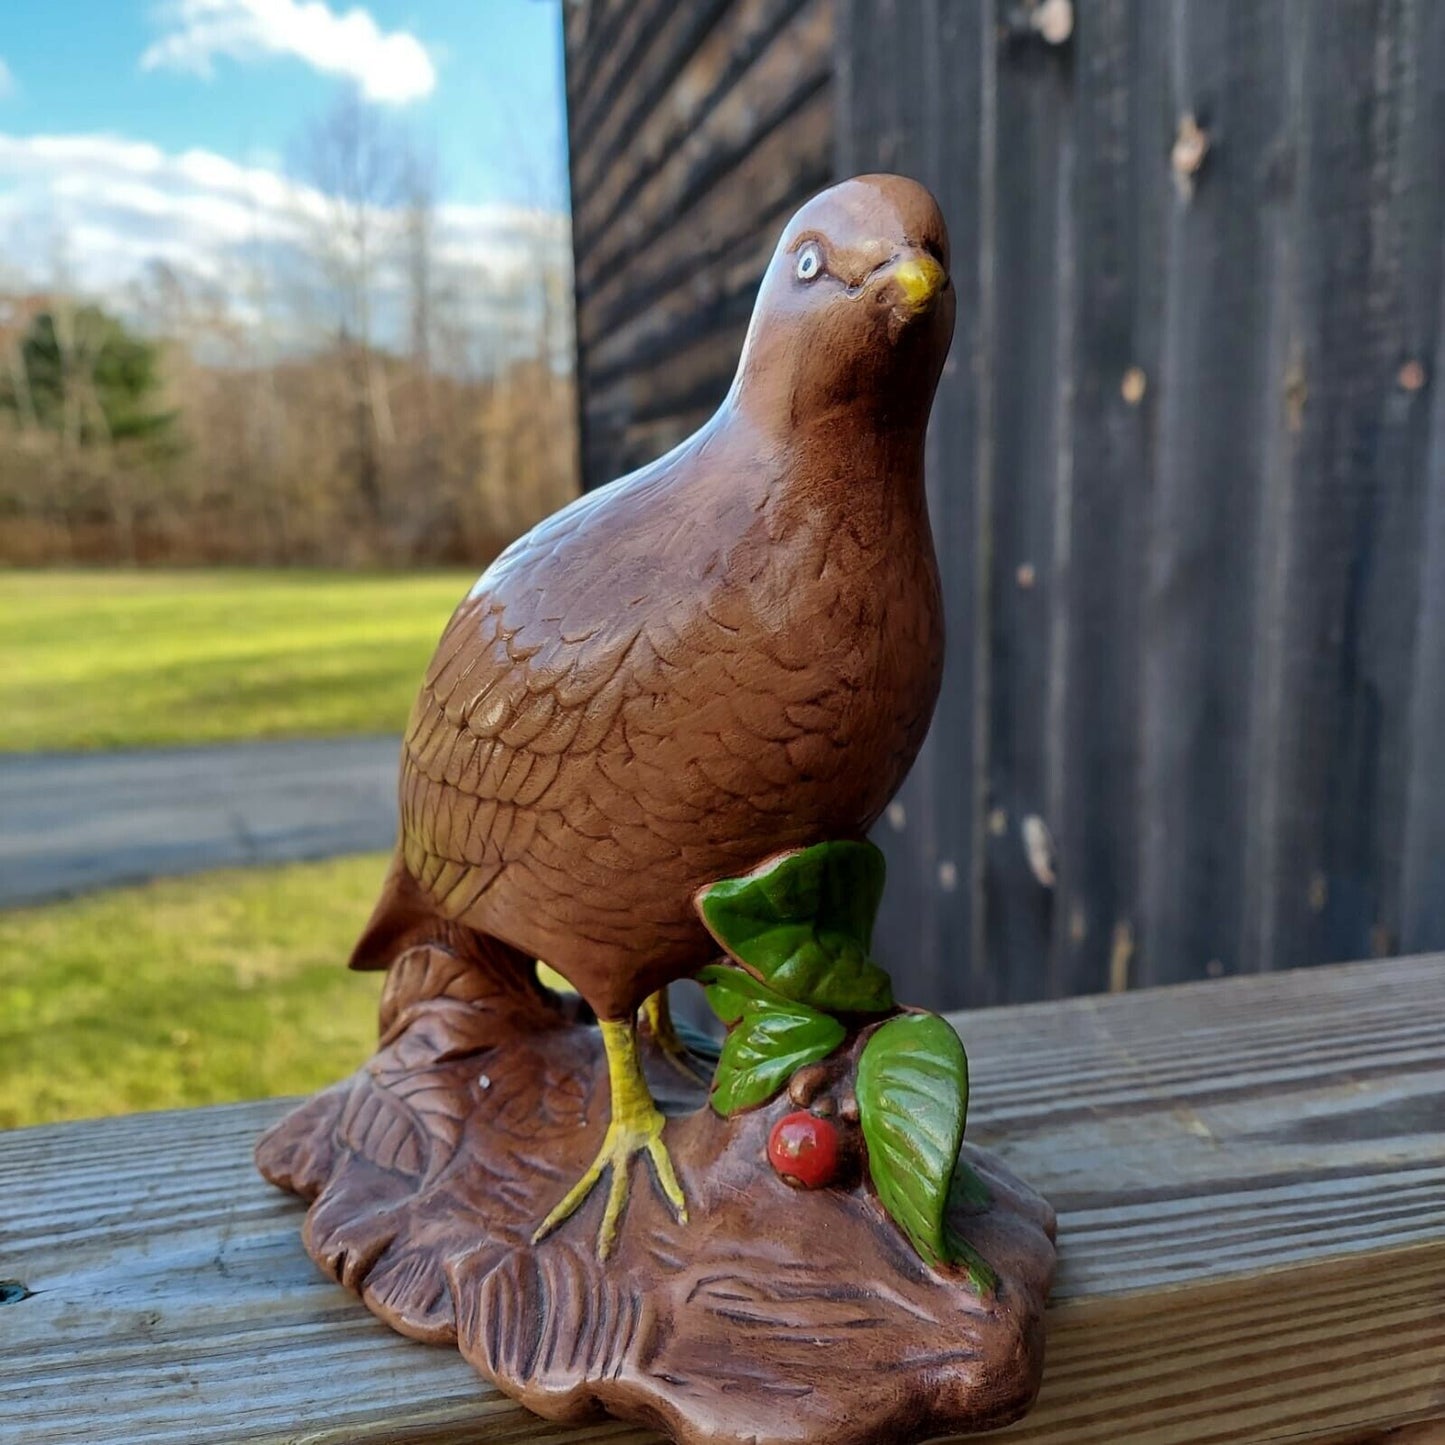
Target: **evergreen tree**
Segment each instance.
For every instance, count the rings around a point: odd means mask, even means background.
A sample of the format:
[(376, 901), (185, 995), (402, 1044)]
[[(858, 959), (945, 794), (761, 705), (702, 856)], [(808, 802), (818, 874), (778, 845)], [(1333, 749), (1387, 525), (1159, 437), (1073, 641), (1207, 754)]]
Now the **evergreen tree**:
[[(128, 331), (121, 322), (91, 304), (63, 312), (52, 309), (37, 313), (20, 347), (34, 418), (40, 426), (84, 445), (141, 441), (161, 444), (169, 440), (177, 415), (158, 404), (161, 387), (159, 346)], [(17, 413), (20, 404), (14, 377), (0, 380), (0, 409)]]

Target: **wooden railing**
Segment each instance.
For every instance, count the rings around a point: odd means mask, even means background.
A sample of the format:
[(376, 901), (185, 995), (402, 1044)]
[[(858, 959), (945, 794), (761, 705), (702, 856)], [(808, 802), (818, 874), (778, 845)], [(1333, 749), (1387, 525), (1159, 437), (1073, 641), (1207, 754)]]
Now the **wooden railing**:
[[(974, 1091), (969, 1130), (1059, 1207), (1061, 1266), (1051, 1311), (1043, 1393), (1033, 1414), (1003, 1439), (1073, 1445), (1155, 1442), (1445, 1442), (1445, 958), (1422, 957), (983, 1012), (956, 1018), (971, 1054)], [(607, 1422), (573, 1431), (541, 1423), (490, 1389), (452, 1351), (399, 1339), (311, 1266), (298, 1239), (303, 1207), (262, 1183), (249, 1162), (255, 1136), (288, 1105), (265, 1102), (22, 1130), (0, 1138), (0, 1278), (18, 1283), (0, 1309), (0, 1441), (44, 1445), (66, 1442), (304, 1442), (308, 1445), (655, 1440), (649, 1433)]]

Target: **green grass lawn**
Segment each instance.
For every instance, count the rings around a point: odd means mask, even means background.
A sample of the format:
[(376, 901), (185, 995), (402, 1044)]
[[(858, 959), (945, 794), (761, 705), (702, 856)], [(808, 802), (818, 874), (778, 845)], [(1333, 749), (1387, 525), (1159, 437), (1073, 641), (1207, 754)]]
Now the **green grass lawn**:
[(0, 575), (0, 750), (61, 750), (131, 747), (257, 737), (336, 735), (401, 730), (438, 635), (475, 576), (457, 572), (382, 574), (256, 570), (168, 571), (2, 571)]
[(351, 973), (344, 961), (374, 902), (387, 860), (382, 854), (256, 870), (230, 870), (91, 895), (79, 900), (0, 913), (0, 1127), (307, 1091), (326, 1085), (358, 1068), (374, 1046), (380, 975)]

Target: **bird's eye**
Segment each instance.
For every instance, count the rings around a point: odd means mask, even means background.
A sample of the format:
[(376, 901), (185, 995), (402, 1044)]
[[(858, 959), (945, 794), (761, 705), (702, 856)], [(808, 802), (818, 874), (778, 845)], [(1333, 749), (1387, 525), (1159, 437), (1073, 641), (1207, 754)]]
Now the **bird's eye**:
[(809, 244), (800, 251), (796, 265), (796, 274), (798, 279), (806, 282), (815, 278), (822, 269), (822, 257), (819, 247), (815, 244)]

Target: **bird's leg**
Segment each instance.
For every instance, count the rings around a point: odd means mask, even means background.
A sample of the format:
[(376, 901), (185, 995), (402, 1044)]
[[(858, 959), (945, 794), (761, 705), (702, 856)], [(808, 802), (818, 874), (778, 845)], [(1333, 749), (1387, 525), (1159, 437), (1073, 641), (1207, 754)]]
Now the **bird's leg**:
[(628, 1199), (630, 1162), (636, 1154), (647, 1153), (661, 1189), (682, 1224), (688, 1222), (685, 1198), (663, 1139), (664, 1118), (652, 1098), (640, 1065), (634, 1019), (599, 1022), (607, 1057), (611, 1100), (611, 1119), (598, 1155), (577, 1183), (548, 1215), (532, 1238), (537, 1244), (578, 1209), (607, 1170), (611, 1171), (607, 1200), (597, 1243), (599, 1258), (606, 1259), (614, 1247), (620, 1219)]
[(679, 1073), (695, 1084), (708, 1085), (711, 1081), (695, 1061), (691, 1052), (676, 1031), (671, 1014), (668, 994), (665, 987), (649, 995), (642, 1007), (642, 1017), (655, 1044)]

